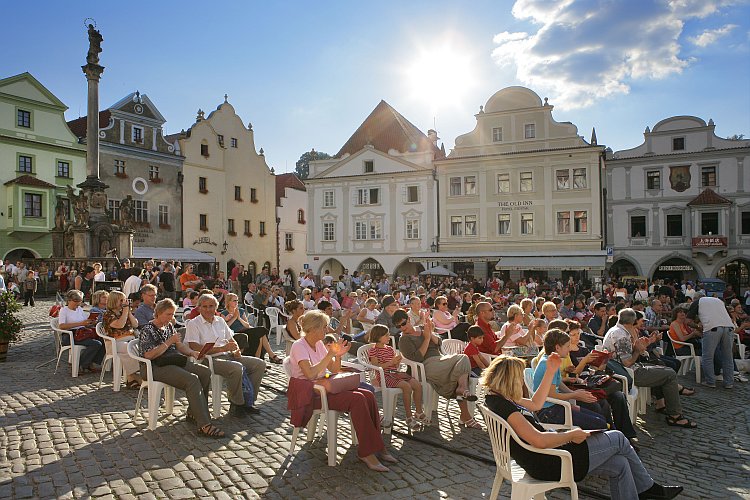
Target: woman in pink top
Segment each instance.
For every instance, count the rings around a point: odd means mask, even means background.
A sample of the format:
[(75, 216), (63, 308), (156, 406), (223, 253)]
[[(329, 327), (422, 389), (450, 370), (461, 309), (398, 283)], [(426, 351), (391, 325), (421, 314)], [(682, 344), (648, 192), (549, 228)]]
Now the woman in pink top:
[(439, 331), (436, 333), (442, 333), (445, 331), (449, 331), (456, 327), (458, 323), (457, 317), (459, 310), (458, 306), (451, 314), (448, 308), (448, 299), (444, 296), (438, 296), (435, 301), (435, 306), (437, 310), (433, 313), (433, 318), (434, 327)]

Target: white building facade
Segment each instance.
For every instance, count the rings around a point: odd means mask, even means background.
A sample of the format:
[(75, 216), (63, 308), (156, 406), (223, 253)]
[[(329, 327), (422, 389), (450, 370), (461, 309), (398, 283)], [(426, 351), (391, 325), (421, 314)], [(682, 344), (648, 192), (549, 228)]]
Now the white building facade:
[(307, 191), (302, 181), (293, 173), (276, 174), (276, 201), (277, 219), (278, 259), (277, 264), (281, 275), (286, 270), (290, 270), (295, 278), (300, 273), (304, 273), (304, 267), (307, 262), (307, 239), (308, 223), (307, 219), (308, 201)]
[(632, 274), (677, 280), (692, 280), (709, 277), (718, 277), (743, 290), (749, 287), (748, 274), (750, 265), (750, 141), (723, 139), (715, 135), (715, 123), (691, 116), (676, 116), (663, 120), (644, 132), (644, 142), (635, 148), (614, 152), (606, 162), (607, 243), (614, 248), (614, 261), (610, 271), (617, 276)]

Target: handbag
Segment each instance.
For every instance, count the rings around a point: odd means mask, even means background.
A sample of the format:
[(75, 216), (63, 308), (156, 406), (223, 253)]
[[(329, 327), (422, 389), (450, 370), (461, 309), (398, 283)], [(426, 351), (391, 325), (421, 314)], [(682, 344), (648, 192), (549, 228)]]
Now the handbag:
[(75, 329), (73, 333), (75, 342), (80, 342), (85, 340), (97, 338), (96, 330), (92, 328), (83, 327)]
[(152, 364), (160, 367), (169, 366), (178, 366), (184, 368), (187, 363), (187, 357), (177, 352), (172, 352), (174, 353), (165, 354), (156, 358), (152, 359)]
[(615, 374), (623, 376), (626, 378), (629, 387), (632, 387), (633, 383), (633, 379), (625, 368), (618, 360), (610, 359), (607, 363), (607, 370), (612, 372)]
[(254, 401), (255, 399), (254, 388), (251, 382), (246, 368), (243, 365), (242, 384), (242, 390), (244, 399), (244, 403), (246, 407), (253, 407)]
[(360, 375), (356, 373), (337, 373), (335, 374), (328, 375), (324, 378), (315, 380), (315, 384), (323, 386), (328, 394), (337, 394), (342, 392), (351, 391), (358, 388), (360, 383)]

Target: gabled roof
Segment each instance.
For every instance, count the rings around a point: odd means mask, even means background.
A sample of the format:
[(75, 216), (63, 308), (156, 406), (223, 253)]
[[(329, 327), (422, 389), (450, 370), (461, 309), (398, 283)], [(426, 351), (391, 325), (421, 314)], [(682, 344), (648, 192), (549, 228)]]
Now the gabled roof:
[(14, 184), (37, 187), (48, 188), (56, 188), (56, 186), (52, 184), (42, 180), (30, 175), (22, 175), (4, 183), (4, 185), (9, 185)]
[(691, 206), (719, 205), (726, 205), (731, 204), (731, 201), (718, 194), (710, 189), (706, 189), (686, 205)]
[[(74, 120), (67, 122), (68, 126), (73, 134), (77, 137), (82, 138), (86, 137), (87, 121), (87, 117), (81, 117)], [(109, 110), (99, 111), (99, 129), (105, 128), (109, 123), (111, 115)]]
[(284, 197), (285, 189), (288, 188), (296, 189), (302, 191), (306, 191), (306, 188), (303, 182), (293, 173), (283, 173), (275, 176), (276, 196), (276, 206), (281, 206), (280, 203), (281, 198)]
[(339, 158), (346, 154), (354, 154), (361, 150), (367, 145), (371, 145), (376, 149), (387, 154), (389, 150), (394, 149), (402, 153), (411, 152), (432, 152), (437, 157), (443, 157), (441, 151), (431, 142), (427, 136), (386, 102), (382, 99), (380, 102), (334, 157)]
[(49, 105), (63, 110), (64, 111), (69, 108), (53, 94), (32, 75), (28, 72), (23, 73), (6, 78), (0, 80), (0, 87), (4, 87), (19, 81), (26, 80), (40, 92), (45, 97), (50, 101)]

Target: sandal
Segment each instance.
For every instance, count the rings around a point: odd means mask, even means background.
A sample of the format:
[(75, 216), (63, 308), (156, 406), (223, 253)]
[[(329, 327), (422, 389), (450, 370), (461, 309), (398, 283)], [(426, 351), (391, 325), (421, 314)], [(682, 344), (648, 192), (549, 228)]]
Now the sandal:
[(678, 392), (679, 395), (684, 396), (692, 396), (695, 394), (695, 390), (692, 388), (683, 386)]
[(207, 424), (199, 429), (199, 433), (206, 437), (215, 438), (223, 438), (226, 434), (218, 428), (211, 424)]
[(269, 361), (274, 364), (283, 364), (283, 360), (278, 356), (277, 355), (272, 357), (269, 356)]
[(410, 430), (419, 430), (421, 427), (421, 423), (414, 418), (410, 417), (406, 418), (405, 422), (407, 426)]
[(428, 421), (427, 415), (423, 412), (421, 413), (415, 413), (414, 416), (414, 420), (415, 420), (421, 424), (426, 424)]
[(655, 411), (662, 414), (666, 414), (666, 404), (665, 406), (658, 408), (655, 407)]
[(128, 389), (132, 390), (136, 390), (140, 388), (141, 384), (136, 380), (131, 380), (127, 382), (126, 387)]
[[(681, 414), (674, 417), (670, 416), (666, 416), (666, 421), (669, 426), (675, 426), (692, 429), (697, 428), (697, 423), (691, 421), (685, 417)], [(686, 422), (684, 423), (677, 423), (683, 420)]]
[(472, 417), (468, 421), (464, 421), (460, 419), (459, 420), (460, 424), (464, 426), (466, 428), (480, 429), (481, 431), (482, 427), (481, 424)]
[(474, 402), (478, 400), (477, 396), (472, 394), (468, 391), (466, 391), (461, 395), (456, 395), (456, 401), (459, 402), (465, 401)]

